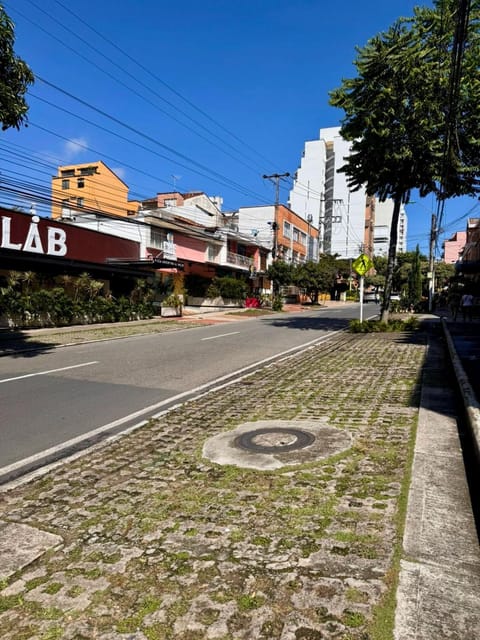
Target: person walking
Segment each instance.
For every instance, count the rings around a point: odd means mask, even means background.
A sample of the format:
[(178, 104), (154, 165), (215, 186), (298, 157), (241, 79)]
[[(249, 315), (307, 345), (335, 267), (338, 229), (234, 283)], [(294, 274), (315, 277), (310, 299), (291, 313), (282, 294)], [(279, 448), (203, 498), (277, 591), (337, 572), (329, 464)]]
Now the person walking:
[(470, 293), (467, 293), (462, 296), (461, 301), (461, 307), (462, 311), (463, 321), (466, 321), (467, 319), (472, 320), (473, 297)]
[(456, 321), (458, 312), (460, 305), (460, 294), (455, 291), (449, 293), (448, 300), (448, 306), (449, 306), (453, 321)]

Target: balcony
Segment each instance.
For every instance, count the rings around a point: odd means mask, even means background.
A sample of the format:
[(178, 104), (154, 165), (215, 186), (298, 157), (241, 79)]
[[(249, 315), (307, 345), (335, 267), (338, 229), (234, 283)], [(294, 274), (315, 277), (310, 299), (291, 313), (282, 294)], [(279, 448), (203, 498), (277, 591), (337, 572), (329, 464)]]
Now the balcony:
[(227, 252), (227, 262), (236, 266), (245, 267), (243, 268), (249, 269), (253, 264), (253, 259), (249, 257), (233, 253), (234, 252)]
[(148, 244), (151, 248), (155, 248), (160, 250), (163, 254), (165, 258), (176, 259), (176, 246), (174, 242), (170, 242), (159, 238), (152, 234), (152, 235)]

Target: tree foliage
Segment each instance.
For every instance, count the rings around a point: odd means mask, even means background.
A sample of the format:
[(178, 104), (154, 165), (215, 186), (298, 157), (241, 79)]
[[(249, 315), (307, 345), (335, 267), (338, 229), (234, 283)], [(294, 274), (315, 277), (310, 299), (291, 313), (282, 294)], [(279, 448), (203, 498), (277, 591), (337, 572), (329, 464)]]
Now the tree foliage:
[(338, 272), (338, 265), (335, 256), (324, 255), (320, 257), (319, 262), (309, 261), (296, 266), (294, 273), (294, 281), (297, 286), (305, 290), (312, 303), (318, 302), (318, 297), (321, 292), (328, 292), (333, 288)]
[(284, 261), (278, 260), (271, 264), (267, 271), (267, 275), (274, 284), (274, 291), (278, 292), (278, 288), (294, 285), (304, 290), (313, 303), (317, 303), (319, 294), (331, 292), (335, 287), (338, 279), (347, 279), (350, 274), (350, 266), (348, 260), (339, 260), (336, 255), (330, 255), (324, 254), (319, 257), (319, 261), (309, 261), (294, 265)]
[(455, 265), (442, 262), (438, 262), (435, 266), (435, 278), (436, 290), (440, 290), (449, 285), (450, 281), (455, 275)]
[(22, 124), (26, 124), (28, 107), (24, 97), (29, 85), (34, 82), (34, 76), (27, 64), (19, 57), (14, 54), (14, 25), (0, 3), (0, 120), (3, 130), (13, 127), (19, 129)]
[(479, 191), (480, 123), (480, 79), (478, 73), (480, 58), (480, 43), (478, 29), (480, 14), (480, 0), (472, 0), (469, 21), (465, 30), (462, 73), (453, 64), (456, 51), (459, 3), (454, 0), (436, 0), (433, 7), (417, 7), (412, 18), (399, 20), (385, 32), (378, 34), (362, 48), (358, 48), (355, 63), (358, 74), (355, 78), (343, 80), (342, 86), (330, 93), (330, 104), (344, 110), (341, 131), (342, 137), (351, 142), (351, 153), (341, 170), (347, 174), (349, 187), (356, 191), (364, 186), (369, 196), (375, 195), (382, 201), (389, 197), (394, 201), (382, 317), (383, 322), (387, 320), (395, 265), (398, 221), (401, 203), (408, 203), (412, 189), (418, 189), (421, 196), (434, 192), (440, 199), (467, 194), (474, 195)]
[(293, 283), (293, 265), (282, 260), (276, 260), (268, 267), (267, 272), (267, 277), (275, 284), (274, 289), (283, 286), (287, 286)]
[(417, 245), (407, 282), (408, 291), (407, 295), (409, 304), (415, 306), (419, 304), (422, 298), (422, 279), (420, 253), (419, 246)]

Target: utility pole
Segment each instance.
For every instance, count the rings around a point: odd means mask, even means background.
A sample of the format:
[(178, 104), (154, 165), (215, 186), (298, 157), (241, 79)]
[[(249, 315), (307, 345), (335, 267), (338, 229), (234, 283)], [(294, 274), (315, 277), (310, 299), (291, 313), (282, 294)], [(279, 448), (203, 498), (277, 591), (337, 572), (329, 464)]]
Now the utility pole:
[(430, 238), (429, 257), (428, 287), (428, 308), (430, 313), (433, 309), (433, 300), (435, 284), (435, 249), (437, 234), (437, 215), (432, 213)]
[[(320, 199), (319, 210), (319, 217), (318, 230), (319, 234), (318, 245), (318, 251), (317, 262), (320, 256), (325, 252), (325, 229), (327, 221), (332, 223), (337, 222), (341, 222), (341, 215), (333, 216), (333, 206), (344, 203), (342, 199), (328, 198), (328, 199), (322, 196)], [(326, 205), (328, 202), (328, 212)]]
[(279, 205), (279, 185), (281, 178), (285, 178), (290, 176), (290, 172), (285, 172), (287, 173), (279, 174), (277, 173), (269, 175), (262, 175), (263, 179), (268, 179), (275, 183), (275, 205)]

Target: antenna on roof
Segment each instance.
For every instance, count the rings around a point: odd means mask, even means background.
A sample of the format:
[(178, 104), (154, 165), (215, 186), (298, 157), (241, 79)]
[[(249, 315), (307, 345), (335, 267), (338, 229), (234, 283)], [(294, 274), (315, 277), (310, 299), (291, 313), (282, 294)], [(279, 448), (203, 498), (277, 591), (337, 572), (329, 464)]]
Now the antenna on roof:
[(181, 179), (181, 176), (174, 175), (172, 174), (171, 176), (173, 180), (173, 190), (175, 193), (176, 189), (176, 182)]

